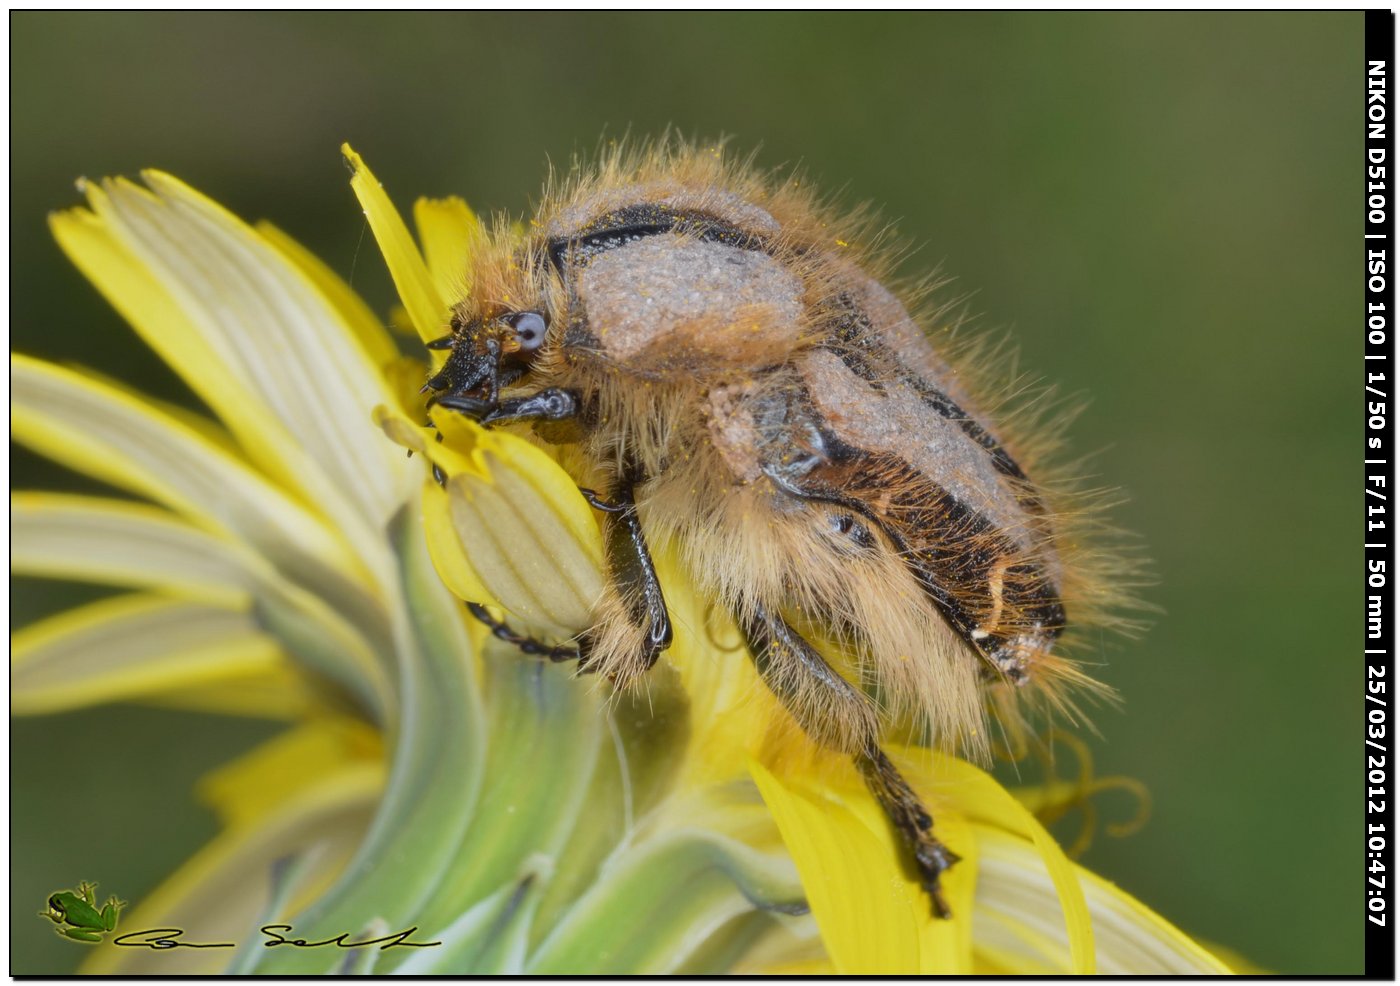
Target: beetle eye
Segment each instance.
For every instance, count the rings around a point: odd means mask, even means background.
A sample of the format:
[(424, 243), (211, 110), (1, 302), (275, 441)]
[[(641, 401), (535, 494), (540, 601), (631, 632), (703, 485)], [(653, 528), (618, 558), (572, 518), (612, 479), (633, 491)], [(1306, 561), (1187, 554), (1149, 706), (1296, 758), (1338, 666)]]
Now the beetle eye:
[(544, 341), (547, 328), (547, 321), (541, 313), (527, 310), (512, 317), (510, 323), (515, 332), (520, 351), (528, 353), (538, 350)]

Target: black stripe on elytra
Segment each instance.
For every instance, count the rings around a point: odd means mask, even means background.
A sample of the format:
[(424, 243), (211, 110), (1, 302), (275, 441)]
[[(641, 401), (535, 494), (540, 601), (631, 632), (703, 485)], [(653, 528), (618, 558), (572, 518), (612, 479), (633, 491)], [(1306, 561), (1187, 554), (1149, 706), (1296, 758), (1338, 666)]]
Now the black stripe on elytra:
[(648, 237), (671, 232), (686, 233), (702, 241), (724, 243), (744, 250), (765, 250), (768, 245), (763, 238), (700, 210), (680, 209), (664, 205), (642, 203), (610, 211), (569, 236), (551, 239), (547, 245), (547, 253), (556, 271), (562, 276), (568, 264), (581, 264), (600, 254)]
[[(917, 392), (923, 402), (940, 416), (957, 423), (965, 435), (985, 450), (1000, 473), (1021, 481), (1028, 479), (1023, 471), (994, 437), (948, 395), (907, 367), (884, 341), (869, 316), (847, 292), (839, 295), (827, 322), (828, 349), (836, 353), (850, 371), (875, 386), (877, 390), (883, 390), (881, 375), (872, 363), (884, 362), (897, 368), (897, 375)], [(1044, 510), (1038, 498), (1028, 496), (1027, 509)]]
[[(994, 567), (1016, 549), (982, 517), (971, 512), (944, 489), (930, 482), (926, 489), (907, 492), (891, 499), (890, 506), (911, 529), (926, 530), (937, 524), (958, 533), (957, 537), (935, 538), (908, 549), (911, 568), (927, 592), (943, 606), (948, 606), (948, 577), (964, 585), (986, 585)], [(1058, 636), (1065, 624), (1065, 613), (1042, 567), (1021, 561), (1002, 572), (1004, 595), (1016, 609), (1027, 614), (1031, 622)], [(993, 627), (984, 627), (993, 640), (1009, 636)], [(959, 630), (967, 637), (972, 629)]]
[(870, 384), (878, 391), (884, 391), (883, 381), (871, 363), (872, 359), (889, 362), (893, 356), (873, 326), (869, 317), (850, 295), (843, 292), (838, 296), (837, 303), (827, 317), (827, 342), (824, 347), (838, 356), (850, 371)]
[(1021, 481), (1027, 480), (1025, 473), (994, 437), (981, 426), (977, 421), (946, 394), (933, 385), (911, 374), (908, 381), (919, 394), (924, 403), (943, 417), (957, 422), (966, 436), (973, 440), (989, 454), (996, 469), (1003, 474)]
[[(800, 420), (810, 436), (819, 437), (821, 448), (804, 457), (781, 453), (763, 469), (784, 490), (803, 499), (836, 504), (867, 518), (884, 532), (950, 625), (967, 643), (990, 660), (989, 646), (1001, 637), (994, 628), (982, 627), (961, 602), (970, 588), (988, 586), (993, 568), (1003, 559), (1018, 553), (1010, 539), (982, 514), (959, 501), (952, 493), (892, 453), (867, 451), (847, 443), (821, 425), (809, 395), (801, 390), (788, 394), (781, 422), (788, 427)], [(1065, 625), (1065, 613), (1052, 584), (1041, 568), (1022, 561), (1003, 572), (1004, 592), (1018, 596), (1012, 604), (1057, 637)], [(971, 635), (980, 628), (989, 635), (980, 642)], [(871, 505), (884, 500), (884, 509), (878, 512)], [(1027, 588), (1018, 594), (1013, 588), (1018, 582)], [(1024, 578), (1007, 579), (1015, 572)], [(925, 535), (912, 538), (905, 533)]]

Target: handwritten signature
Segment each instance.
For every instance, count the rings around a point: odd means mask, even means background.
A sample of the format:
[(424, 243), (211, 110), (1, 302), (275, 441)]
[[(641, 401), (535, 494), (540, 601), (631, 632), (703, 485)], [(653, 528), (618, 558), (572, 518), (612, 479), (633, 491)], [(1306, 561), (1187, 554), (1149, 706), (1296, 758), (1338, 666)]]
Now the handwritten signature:
[[(258, 930), (269, 939), (262, 944), (269, 948), (284, 945), (300, 948), (313, 948), (331, 946), (348, 949), (376, 946), (383, 950), (398, 946), (409, 947), (431, 947), (441, 945), (440, 941), (426, 942), (408, 941), (409, 937), (418, 931), (417, 926), (390, 935), (359, 941), (349, 941), (350, 933), (344, 932), (334, 937), (316, 941), (309, 941), (303, 938), (288, 937), (281, 932), (293, 932), (293, 926), (284, 924), (268, 924)], [(197, 943), (183, 940), (184, 930), (176, 928), (157, 928), (123, 934), (113, 939), (112, 943), (117, 946), (163, 950), (175, 948), (233, 948), (236, 943)]]

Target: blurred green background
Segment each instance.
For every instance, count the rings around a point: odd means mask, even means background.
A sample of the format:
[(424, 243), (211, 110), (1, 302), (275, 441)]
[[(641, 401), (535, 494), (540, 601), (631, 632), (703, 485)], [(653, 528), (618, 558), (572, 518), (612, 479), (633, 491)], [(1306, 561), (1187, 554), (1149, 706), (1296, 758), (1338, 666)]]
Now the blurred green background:
[[(1125, 696), (1124, 710), (1099, 712), (1098, 769), (1144, 779), (1156, 799), (1151, 824), (1131, 839), (1099, 838), (1085, 860), (1194, 934), (1236, 949), (1263, 967), (1290, 973), (1360, 973), (1358, 738), (1355, 479), (1359, 201), (1362, 14), (1258, 14), (594, 15), (12, 13), (11, 330), (16, 350), (90, 365), (168, 400), (193, 400), (63, 259), (45, 229), (45, 212), (78, 202), (72, 180), (160, 166), (250, 218), (268, 217), (308, 244), (385, 311), (391, 292), (339, 159), (339, 142), (352, 141), (403, 207), (419, 194), (464, 193), (479, 210), (526, 210), (550, 160), (592, 148), (603, 133), (728, 133), (767, 164), (802, 161), (817, 180), (876, 203), (921, 245), (908, 269), (943, 265), (987, 329), (1012, 329), (1026, 367), (1093, 402), (1072, 431), (1076, 451), (1097, 450), (1096, 479), (1131, 496), (1117, 519), (1144, 539), (1159, 583), (1146, 594), (1162, 611), (1141, 641), (1105, 641), (1103, 677)], [(12, 973), (68, 972), (82, 955), (34, 916), (47, 893), (88, 877), (134, 902), (214, 833), (213, 821), (188, 795), (193, 779), (271, 732), (271, 725), (120, 707), (12, 724)], [(21, 579), (11, 588), (15, 626), (95, 595), (94, 590)], [(18, 449), (11, 458), (15, 488), (87, 488), (82, 482)]]

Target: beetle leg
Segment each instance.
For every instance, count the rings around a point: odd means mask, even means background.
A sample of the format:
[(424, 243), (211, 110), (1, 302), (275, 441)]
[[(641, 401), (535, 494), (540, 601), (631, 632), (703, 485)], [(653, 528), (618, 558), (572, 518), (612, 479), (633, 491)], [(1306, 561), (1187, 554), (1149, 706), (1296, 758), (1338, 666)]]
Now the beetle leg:
[(933, 817), (877, 744), (878, 727), (870, 699), (842, 677), (781, 617), (757, 605), (751, 617), (741, 621), (757, 671), (805, 732), (822, 745), (850, 752), (866, 783), (907, 849), (921, 885), (930, 898), (934, 915), (943, 919), (952, 916), (940, 888), (940, 875), (960, 859), (933, 835)]
[(596, 491), (583, 487), (579, 487), (579, 491), (591, 506), (605, 513), (614, 514), (625, 512), (626, 506), (614, 503), (603, 499)]
[(474, 419), (479, 420), (493, 409), (493, 404), (483, 399), (457, 395), (431, 397), (426, 405), (430, 408), (435, 405), (462, 413)]
[(586, 636), (574, 644), (549, 645), (513, 630), (505, 621), (495, 619), (483, 605), (468, 602), (467, 607), (472, 616), (489, 628), (493, 636), (517, 647), (526, 655), (545, 658), (554, 663), (558, 663), (578, 659), (580, 663), (580, 670), (586, 670), (588, 648)]
[[(647, 628), (639, 658), (634, 667), (641, 671), (649, 670), (672, 641), (673, 631), (663, 592), (645, 538), (635, 504), (634, 480), (622, 480), (613, 490), (611, 499), (604, 500), (591, 490), (581, 491), (593, 506), (605, 513), (605, 548), (609, 571), (622, 596), (628, 600), (628, 616), (634, 625)], [(489, 627), (495, 637), (518, 646), (525, 654), (561, 661), (579, 658), (581, 669), (586, 668), (590, 637), (586, 634), (575, 648), (567, 645), (551, 646), (519, 633), (493, 617), (479, 604), (467, 603), (472, 615)]]
[(911, 853), (923, 888), (931, 900), (934, 915), (940, 918), (951, 918), (951, 912), (941, 892), (940, 875), (961, 859), (933, 835), (933, 819), (914, 791), (877, 745), (854, 757), (869, 788)]
[(549, 387), (532, 395), (499, 401), (460, 395), (435, 396), (429, 400), (428, 407), (435, 405), (460, 412), (485, 425), (525, 421), (560, 421), (577, 417), (581, 412), (581, 403), (576, 392)]
[[(509, 399), (498, 403), (478, 419), (482, 425), (524, 421), (559, 421), (577, 417), (580, 413), (581, 403), (577, 392), (555, 388), (547, 388), (529, 396)], [(446, 405), (446, 400), (439, 402)]]
[(594, 506), (605, 512), (605, 549), (612, 578), (629, 602), (629, 615), (635, 625), (648, 627), (640, 662), (642, 670), (650, 669), (672, 640), (672, 626), (662, 590), (646, 542), (635, 505), (634, 480), (626, 479), (613, 488), (611, 501), (597, 501), (596, 493), (589, 497)]

